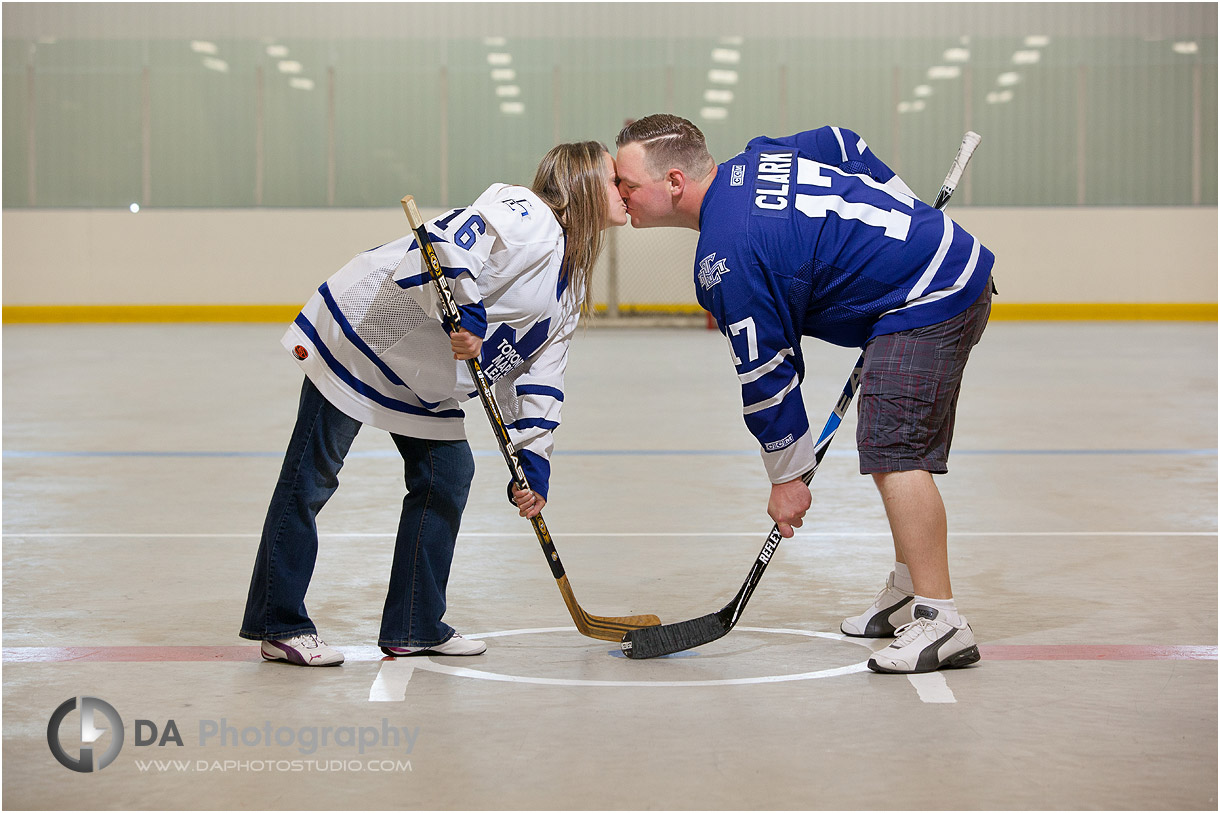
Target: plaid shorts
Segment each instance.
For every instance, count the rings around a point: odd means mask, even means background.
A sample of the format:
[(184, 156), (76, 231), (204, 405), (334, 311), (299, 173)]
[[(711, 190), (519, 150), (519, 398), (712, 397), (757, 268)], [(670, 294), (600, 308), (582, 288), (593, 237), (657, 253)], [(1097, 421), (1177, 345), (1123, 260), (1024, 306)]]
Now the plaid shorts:
[(992, 288), (990, 282), (975, 303), (962, 313), (942, 323), (877, 337), (866, 346), (858, 407), (857, 442), (861, 474), (917, 470), (940, 474), (947, 472), (947, 460), (952, 439), (956, 409), (963, 372), (972, 348), (980, 339), (990, 316)]

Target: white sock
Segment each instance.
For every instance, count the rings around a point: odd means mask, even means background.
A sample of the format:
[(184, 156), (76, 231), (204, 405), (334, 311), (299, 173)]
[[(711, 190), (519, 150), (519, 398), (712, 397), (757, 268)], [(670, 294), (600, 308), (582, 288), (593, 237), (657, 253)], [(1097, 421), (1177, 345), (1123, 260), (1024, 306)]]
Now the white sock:
[(914, 605), (924, 605), (932, 608), (938, 611), (938, 618), (954, 626), (960, 626), (961, 620), (956, 607), (954, 599), (932, 599), (919, 596), (916, 596), (912, 603)]
[(895, 562), (894, 567), (894, 585), (895, 587), (908, 593), (914, 593), (914, 588), (911, 576), (908, 568), (906, 564), (899, 562)]

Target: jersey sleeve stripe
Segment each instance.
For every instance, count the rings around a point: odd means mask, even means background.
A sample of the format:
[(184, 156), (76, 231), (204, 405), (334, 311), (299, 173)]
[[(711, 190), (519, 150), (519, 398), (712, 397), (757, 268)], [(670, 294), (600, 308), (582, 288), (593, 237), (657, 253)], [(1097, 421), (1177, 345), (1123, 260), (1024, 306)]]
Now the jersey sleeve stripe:
[(743, 415), (750, 415), (781, 404), (787, 395), (799, 386), (799, 376), (794, 376), (787, 386), (770, 398), (747, 405), (743, 409)]
[(780, 351), (769, 361), (753, 370), (739, 374), (738, 378), (741, 384), (748, 384), (760, 378), (769, 373), (781, 365), (786, 357), (793, 356), (795, 352), (790, 348), (785, 348)]
[(559, 423), (555, 421), (550, 421), (540, 418), (524, 418), (510, 424), (506, 428), (518, 431), (521, 431), (532, 428), (540, 428), (549, 431), (553, 431), (558, 428)]
[(527, 385), (518, 385), (515, 389), (517, 395), (539, 395), (548, 396), (560, 401), (564, 401), (564, 394), (560, 389), (543, 385), (538, 385), (531, 384)]
[[(405, 289), (412, 287), (426, 286), (432, 282), (431, 273), (425, 272), (395, 280), (396, 284)], [(464, 273), (471, 274), (470, 269), (463, 267), (449, 267), (441, 265), (444, 276), (450, 279), (456, 279), (460, 274)]]

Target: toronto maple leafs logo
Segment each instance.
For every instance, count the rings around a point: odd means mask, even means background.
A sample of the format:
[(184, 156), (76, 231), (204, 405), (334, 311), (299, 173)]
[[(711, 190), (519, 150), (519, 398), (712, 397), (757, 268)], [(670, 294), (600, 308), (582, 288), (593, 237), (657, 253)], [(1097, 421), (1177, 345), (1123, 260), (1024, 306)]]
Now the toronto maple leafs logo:
[(714, 253), (700, 260), (697, 279), (699, 283), (706, 291), (721, 282), (722, 275), (730, 272), (725, 259), (716, 260), (716, 255)]

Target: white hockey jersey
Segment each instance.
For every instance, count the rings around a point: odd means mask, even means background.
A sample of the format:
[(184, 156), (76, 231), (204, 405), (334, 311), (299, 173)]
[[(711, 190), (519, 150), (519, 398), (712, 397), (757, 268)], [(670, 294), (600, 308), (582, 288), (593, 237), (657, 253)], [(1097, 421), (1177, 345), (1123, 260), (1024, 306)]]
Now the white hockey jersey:
[[(577, 325), (582, 292), (573, 290), (561, 273), (565, 242), (562, 229), (548, 206), (526, 187), (493, 184), (471, 206), (453, 210), (427, 223), (427, 229), (460, 310), (463, 328), (483, 338), (481, 361), (532, 489), (545, 498), (548, 489), (552, 433), (559, 425), (568, 345)], [(415, 235), (410, 235), (358, 255), (317, 289), (281, 341), (329, 402), (356, 420), (393, 433), (426, 439), (453, 440), (465, 438), (461, 402), (478, 395), (466, 363), (454, 360), (434, 286), (423, 264)]]

